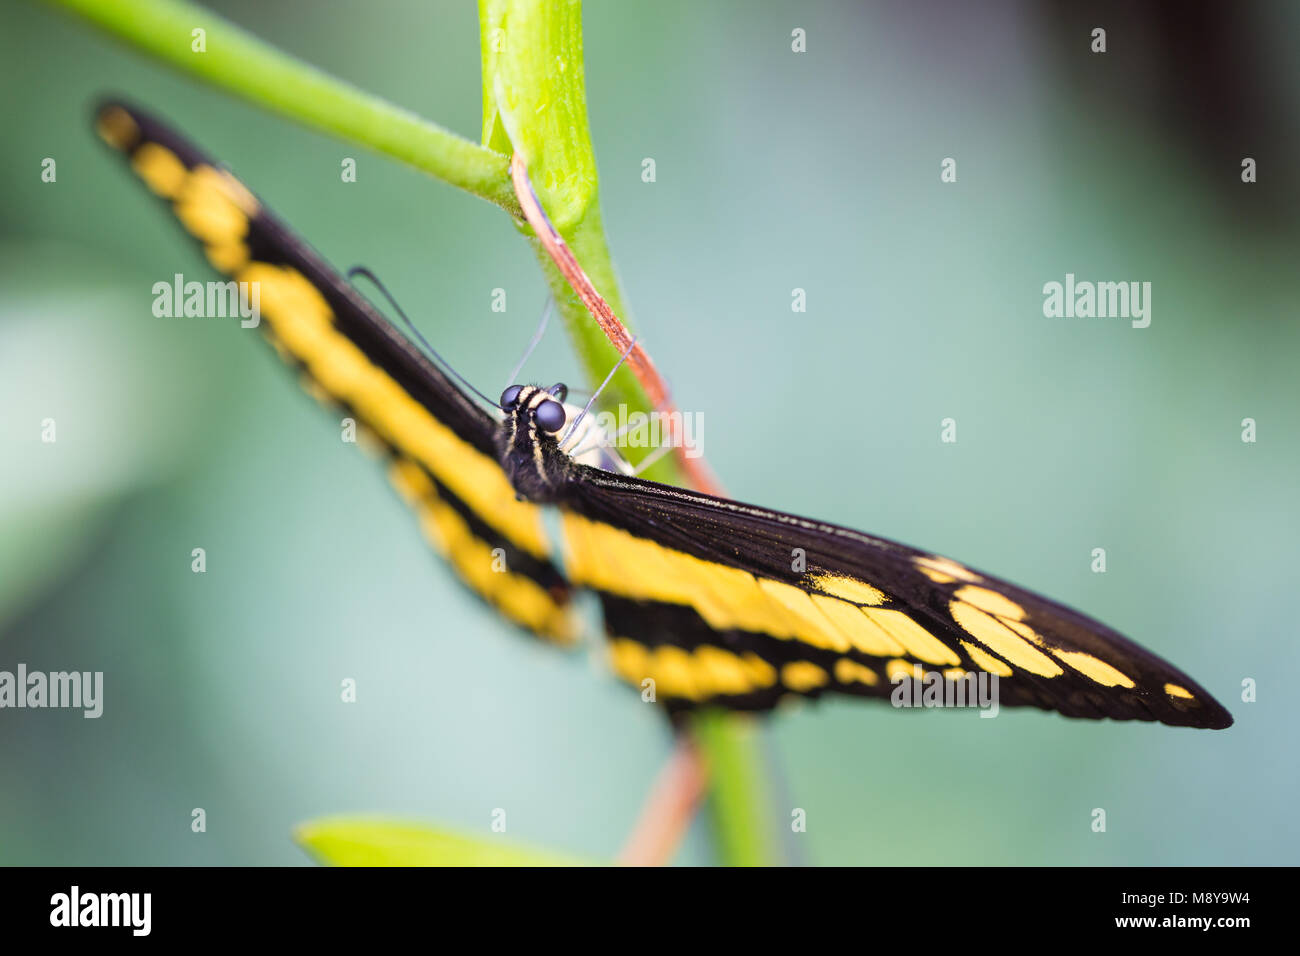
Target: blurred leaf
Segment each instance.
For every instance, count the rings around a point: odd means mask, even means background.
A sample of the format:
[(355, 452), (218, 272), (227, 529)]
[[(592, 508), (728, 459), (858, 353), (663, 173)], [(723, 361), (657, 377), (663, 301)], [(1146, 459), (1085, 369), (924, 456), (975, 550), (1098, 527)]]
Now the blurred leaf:
[(416, 824), (378, 819), (335, 817), (304, 824), (295, 829), (295, 840), (320, 862), (340, 866), (584, 866), (592, 863), (554, 853), (506, 844), (495, 839), (457, 834)]
[[(0, 625), (56, 586), (61, 576), (84, 556), (122, 500), (139, 489), (158, 484), (174, 473), (197, 444), (185, 417), (191, 405), (173, 396), (198, 392), (196, 372), (157, 341), (157, 320), (150, 316), (148, 294), (97, 277), (94, 256), (69, 245), (30, 242), (0, 244), (0, 408), (0, 445), (8, 451), (0, 461)], [(47, 421), (55, 441), (44, 442)]]

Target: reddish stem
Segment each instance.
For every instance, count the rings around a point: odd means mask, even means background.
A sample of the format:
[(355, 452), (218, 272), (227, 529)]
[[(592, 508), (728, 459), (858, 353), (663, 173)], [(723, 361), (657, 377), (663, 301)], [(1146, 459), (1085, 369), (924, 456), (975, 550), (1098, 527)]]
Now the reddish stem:
[[(632, 344), (632, 335), (597, 290), (543, 210), (534, 191), (523, 159), (517, 152), (512, 158), (510, 170), (516, 194), (527, 220), (555, 265), (591, 314), (617, 352), (622, 355)], [(656, 410), (666, 415), (670, 441), (683, 470), (692, 486), (701, 491), (721, 496), (725, 493), (701, 456), (689, 457), (677, 431), (682, 419), (676, 412), (666, 384), (647, 353), (638, 342), (629, 352), (627, 362)]]
[(660, 773), (619, 858), (621, 864), (631, 866), (662, 866), (670, 863), (685, 835), (707, 788), (708, 772), (700, 753), (688, 736), (679, 734), (674, 751)]

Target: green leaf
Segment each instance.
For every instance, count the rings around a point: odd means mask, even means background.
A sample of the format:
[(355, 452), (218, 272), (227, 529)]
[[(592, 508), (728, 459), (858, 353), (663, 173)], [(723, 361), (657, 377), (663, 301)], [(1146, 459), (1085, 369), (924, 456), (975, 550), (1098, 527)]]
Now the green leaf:
[(332, 817), (303, 824), (295, 829), (295, 840), (319, 862), (339, 866), (582, 866), (597, 864), (544, 850), (519, 847), (498, 838), (459, 834), (414, 823), (372, 818)]
[(122, 503), (135, 493), (168, 481), (198, 450), (191, 418), (199, 398), (175, 400), (183, 382), (196, 393), (195, 368), (158, 340), (155, 329), (139, 319), (139, 297), (124, 280), (101, 277), (102, 263), (73, 246), (17, 240), (0, 244), (0, 446), (7, 450), (0, 458), (0, 627), (58, 589), (69, 571), (84, 561)]

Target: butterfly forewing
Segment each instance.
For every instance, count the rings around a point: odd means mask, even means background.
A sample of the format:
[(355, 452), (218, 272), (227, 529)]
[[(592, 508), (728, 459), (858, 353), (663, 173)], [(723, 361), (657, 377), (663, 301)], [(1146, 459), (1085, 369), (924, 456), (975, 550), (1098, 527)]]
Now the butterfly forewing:
[(584, 469), (567, 506), (565, 533), (569, 579), (604, 594), (613, 668), (634, 685), (650, 678), (671, 708), (711, 704), (761, 710), (788, 696), (816, 696), (828, 691), (891, 698), (900, 683), (913, 680), (938, 687), (986, 674), (998, 676), (998, 704), (1037, 706), (1073, 717), (1154, 720), (1174, 725), (1221, 728), (1232, 718), (1207, 692), (1180, 671), (1107, 627), (1071, 609), (956, 562), (841, 527), (605, 472)]
[(564, 644), (578, 637), (567, 584), (549, 558), (551, 549), (538, 505), (519, 501), (496, 460), (493, 442), (495, 423), (303, 241), (264, 208), (247, 188), (178, 135), (140, 111), (113, 102), (99, 108), (96, 124), (102, 139), (125, 155), (138, 176), (171, 207), (182, 227), (200, 244), (211, 265), (221, 273), (257, 289), (262, 331), (283, 358), (298, 368), (311, 394), (357, 421), (388, 460), (391, 480), (416, 512), (424, 534), (474, 590), (519, 625)]

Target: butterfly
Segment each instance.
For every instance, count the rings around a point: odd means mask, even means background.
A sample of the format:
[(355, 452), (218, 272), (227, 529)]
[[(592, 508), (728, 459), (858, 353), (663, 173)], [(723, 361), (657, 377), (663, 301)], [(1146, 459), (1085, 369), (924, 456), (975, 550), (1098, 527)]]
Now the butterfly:
[(1094, 619), (960, 562), (843, 527), (655, 482), (585, 460), (565, 438), (575, 419), (562, 386), (512, 385), (495, 403), (476, 401), (234, 177), (160, 122), (120, 102), (107, 102), (96, 111), (96, 131), (167, 204), (219, 273), (260, 289), (261, 330), (312, 393), (362, 424), (383, 451), (391, 481), (413, 510), (424, 534), (470, 588), (508, 619), (551, 643), (573, 645), (582, 631), (573, 600), (579, 588), (595, 592), (602, 608), (612, 671), (678, 715), (703, 706), (766, 712), (784, 701), (829, 693), (891, 699), (902, 685), (950, 690), (973, 679), (996, 678), (999, 706), (1034, 706), (1075, 718), (1133, 719), (1217, 730), (1233, 723), (1231, 715), (1189, 676)]

